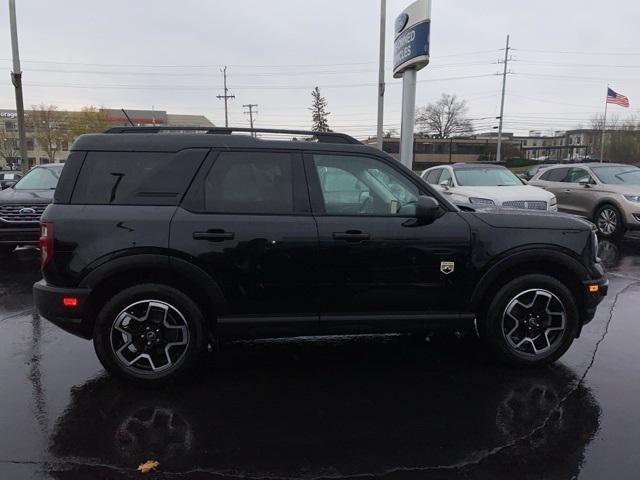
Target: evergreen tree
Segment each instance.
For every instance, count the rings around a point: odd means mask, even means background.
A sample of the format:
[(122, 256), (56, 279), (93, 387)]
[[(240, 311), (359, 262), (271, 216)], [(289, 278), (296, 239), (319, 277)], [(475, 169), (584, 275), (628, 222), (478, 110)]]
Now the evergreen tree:
[(312, 112), (312, 123), (313, 121), (312, 131), (317, 132), (330, 132), (328, 121), (328, 117), (331, 113), (326, 111), (328, 103), (326, 99), (321, 94), (319, 87), (316, 87), (311, 93), (313, 100), (312, 107), (308, 109)]

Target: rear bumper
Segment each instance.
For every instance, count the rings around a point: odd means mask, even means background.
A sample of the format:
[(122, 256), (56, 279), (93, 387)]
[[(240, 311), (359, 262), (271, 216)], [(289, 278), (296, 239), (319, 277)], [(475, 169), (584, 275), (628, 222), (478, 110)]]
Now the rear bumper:
[(36, 224), (32, 227), (0, 227), (0, 245), (38, 245), (40, 233), (39, 225)]
[[(48, 285), (44, 280), (42, 280), (34, 284), (33, 291), (35, 305), (41, 316), (53, 323), (64, 330), (82, 338), (88, 339), (92, 338), (92, 328), (84, 318), (85, 304), (90, 293), (90, 289), (77, 289), (61, 288)], [(63, 298), (73, 298), (77, 299), (77, 304), (72, 307), (63, 305)]]

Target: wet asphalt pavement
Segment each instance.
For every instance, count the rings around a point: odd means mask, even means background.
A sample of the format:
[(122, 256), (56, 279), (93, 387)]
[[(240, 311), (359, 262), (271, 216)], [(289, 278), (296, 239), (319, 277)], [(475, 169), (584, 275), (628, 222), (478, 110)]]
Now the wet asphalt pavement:
[[(603, 242), (600, 252), (610, 272), (610, 294), (569, 352), (554, 366), (540, 370), (518, 370), (500, 366), (487, 357), (474, 339), (441, 334), (428, 341), (410, 336), (349, 337), (232, 343), (210, 358), (190, 381), (167, 390), (142, 390), (122, 385), (105, 374), (95, 356), (92, 344), (68, 335), (37, 316), (32, 309), (31, 284), (39, 278), (37, 251), (23, 249), (1, 264), (0, 275), (0, 479), (46, 478), (65, 479), (184, 478), (202, 479), (383, 477), (390, 479), (543, 478), (636, 479), (640, 471), (640, 240), (628, 239), (619, 244)], [(135, 468), (150, 458), (160, 462), (158, 472), (142, 476)]]

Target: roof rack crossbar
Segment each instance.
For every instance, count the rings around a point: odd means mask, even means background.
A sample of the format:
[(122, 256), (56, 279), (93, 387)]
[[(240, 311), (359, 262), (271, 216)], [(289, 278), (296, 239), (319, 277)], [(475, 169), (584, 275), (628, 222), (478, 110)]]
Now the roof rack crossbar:
[(312, 136), (317, 138), (318, 142), (325, 143), (354, 144), (362, 144), (358, 140), (346, 134), (334, 132), (319, 132), (300, 130), (278, 129), (246, 128), (224, 127), (191, 127), (169, 126), (141, 126), (139, 127), (115, 127), (108, 129), (105, 133), (111, 134), (132, 133), (159, 133), (164, 131), (189, 132), (203, 132), (207, 134), (222, 135), (229, 135), (235, 132), (254, 133), (287, 134), (305, 136)]

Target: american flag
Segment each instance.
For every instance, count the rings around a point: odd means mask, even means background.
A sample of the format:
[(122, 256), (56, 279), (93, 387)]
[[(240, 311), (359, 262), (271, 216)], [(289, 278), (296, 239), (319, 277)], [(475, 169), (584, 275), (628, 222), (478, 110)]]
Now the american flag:
[(621, 94), (617, 93), (613, 90), (609, 88), (607, 96), (607, 103), (611, 104), (615, 104), (629, 109), (629, 98)]

